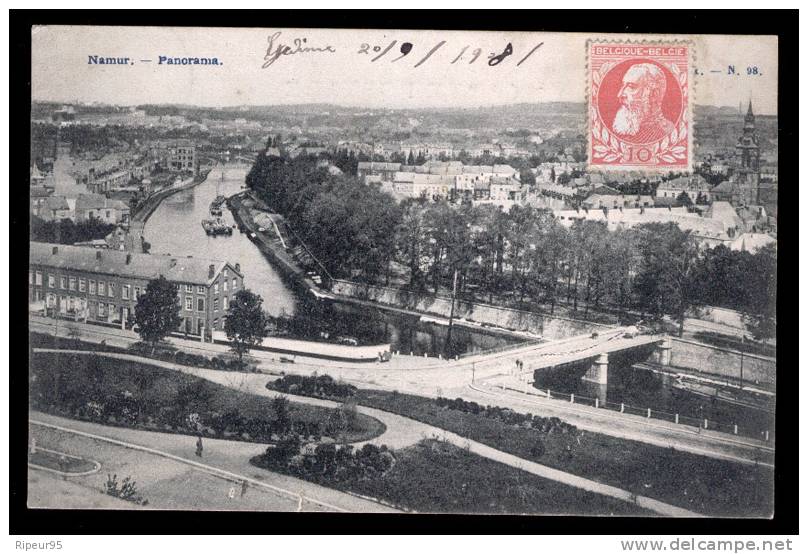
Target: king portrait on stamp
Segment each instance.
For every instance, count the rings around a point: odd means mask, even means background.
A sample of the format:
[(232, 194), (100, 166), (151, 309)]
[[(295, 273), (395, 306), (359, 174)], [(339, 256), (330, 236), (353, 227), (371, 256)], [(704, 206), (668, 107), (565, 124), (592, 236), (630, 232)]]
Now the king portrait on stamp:
[(673, 123), (663, 114), (662, 105), (666, 90), (666, 78), (662, 71), (656, 65), (649, 63), (639, 63), (632, 66), (624, 75), (618, 97), (621, 105), (614, 118), (612, 127), (620, 137), (631, 142), (642, 143), (649, 143), (658, 141), (672, 132), (674, 128)]

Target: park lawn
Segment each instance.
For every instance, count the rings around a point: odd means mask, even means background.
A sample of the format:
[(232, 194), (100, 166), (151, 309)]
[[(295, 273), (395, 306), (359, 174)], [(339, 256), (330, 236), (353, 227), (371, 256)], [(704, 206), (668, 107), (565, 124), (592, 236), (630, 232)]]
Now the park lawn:
[[(272, 399), (236, 390), (187, 374), (143, 363), (83, 354), (48, 353), (32, 353), (31, 361), (31, 386), (30, 406), (46, 413), (94, 421), (99, 423), (158, 431), (196, 434), (174, 421), (167, 424), (162, 414), (179, 409), (185, 413), (214, 414), (232, 413), (260, 424), (271, 424), (275, 413)], [(143, 416), (124, 421), (119, 417), (111, 419), (106, 415), (100, 420), (87, 414), (87, 403), (101, 403), (127, 395), (139, 406)], [(288, 402), (288, 414), (292, 422), (307, 425), (311, 428), (322, 425), (334, 413), (334, 409)], [(341, 441), (354, 442), (369, 440), (381, 435), (386, 429), (383, 423), (365, 414), (357, 414), (352, 427), (344, 432)], [(250, 437), (239, 433), (213, 433), (214, 437), (263, 443), (254, 431)]]
[[(394, 452), (396, 461), (392, 469), (381, 475), (349, 480), (339, 480), (316, 473), (295, 476), (308, 479), (324, 486), (375, 498), (403, 509), (423, 513), (549, 514), (560, 515), (654, 515), (632, 504), (558, 483), (480, 456), (445, 442), (429, 439), (425, 439), (412, 446)], [(267, 467), (259, 455), (251, 460), (254, 465), (275, 471), (285, 472), (283, 468)]]
[[(721, 460), (607, 435), (579, 430), (576, 437), (559, 432), (545, 433), (535, 429), (516, 426), (482, 415), (441, 407), (433, 399), (395, 392), (365, 389), (358, 389), (352, 399), (358, 404), (391, 412), (435, 426), (528, 460), (626, 490), (707, 515), (729, 517), (769, 517), (773, 512), (773, 472), (767, 468)], [(543, 448), (535, 449), (538, 442)]]

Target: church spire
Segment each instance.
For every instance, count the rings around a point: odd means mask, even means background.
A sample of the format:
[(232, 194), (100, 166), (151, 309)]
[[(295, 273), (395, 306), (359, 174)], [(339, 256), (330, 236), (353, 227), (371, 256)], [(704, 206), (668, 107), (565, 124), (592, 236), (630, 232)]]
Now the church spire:
[(747, 117), (751, 116), (752, 118), (754, 115), (752, 106), (751, 97), (748, 104)]

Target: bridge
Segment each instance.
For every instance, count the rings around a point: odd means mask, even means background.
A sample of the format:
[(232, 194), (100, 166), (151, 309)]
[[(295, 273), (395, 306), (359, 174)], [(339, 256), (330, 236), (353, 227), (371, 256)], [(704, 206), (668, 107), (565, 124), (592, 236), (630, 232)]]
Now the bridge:
[(655, 360), (662, 365), (669, 365), (670, 359), (671, 341), (666, 335), (658, 335), (636, 334), (636, 328), (620, 327), (592, 334), (580, 335), (555, 341), (516, 347), (493, 353), (484, 353), (463, 359), (461, 364), (473, 364), (476, 374), (482, 379), (500, 374), (503, 367), (514, 367), (517, 360), (523, 363), (518, 373), (521, 378), (531, 382), (534, 370), (588, 360), (594, 360), (582, 379), (602, 385), (607, 385), (609, 354), (642, 347), (653, 344), (657, 345)]

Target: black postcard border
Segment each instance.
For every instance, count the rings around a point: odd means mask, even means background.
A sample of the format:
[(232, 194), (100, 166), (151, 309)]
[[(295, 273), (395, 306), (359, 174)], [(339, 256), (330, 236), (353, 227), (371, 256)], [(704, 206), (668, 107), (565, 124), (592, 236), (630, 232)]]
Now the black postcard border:
[[(12, 325), (9, 342), (14, 347), (9, 366), (10, 415), (10, 533), (43, 536), (79, 534), (289, 534), (357, 533), (590, 534), (673, 534), (681, 536), (700, 534), (796, 534), (798, 530), (798, 398), (796, 353), (798, 348), (797, 325), (787, 319), (781, 294), (777, 300), (782, 316), (778, 331), (784, 374), (776, 420), (781, 440), (777, 447), (775, 478), (775, 516), (772, 520), (631, 518), (544, 516), (331, 514), (66, 510), (34, 510), (26, 508), (27, 438), (27, 381), (22, 360), (27, 360), (27, 328)], [(705, 34), (779, 35), (779, 183), (797, 183), (797, 103), (798, 11), (481, 11), (259, 11), (10, 11), (10, 136), (22, 138), (11, 142), (10, 194), (9, 200), (23, 200), (28, 194), (17, 192), (28, 179), (28, 166), (19, 162), (30, 148), (24, 138), (30, 133), (30, 84), (31, 26), (38, 24), (190, 26), (451, 29), (518, 31), (633, 32)], [(11, 290), (24, 290), (28, 223), (27, 210), (10, 210)], [(780, 209), (778, 248), (797, 256), (797, 231), (796, 190), (786, 189), (789, 199)], [(798, 291), (796, 267), (782, 262), (778, 275), (778, 286), (781, 291)], [(28, 309), (23, 294), (11, 294), (12, 314), (23, 314)]]

